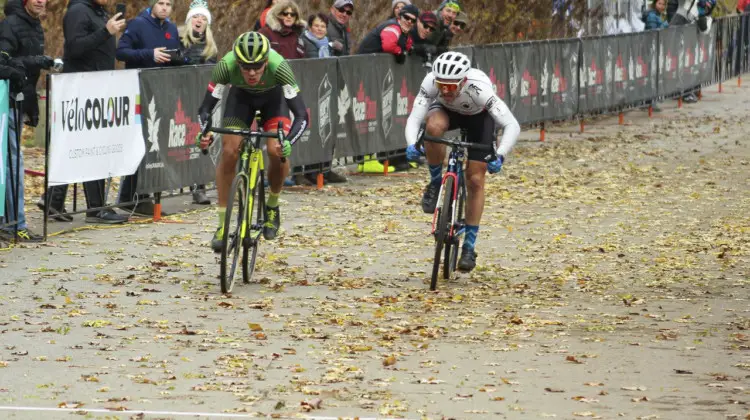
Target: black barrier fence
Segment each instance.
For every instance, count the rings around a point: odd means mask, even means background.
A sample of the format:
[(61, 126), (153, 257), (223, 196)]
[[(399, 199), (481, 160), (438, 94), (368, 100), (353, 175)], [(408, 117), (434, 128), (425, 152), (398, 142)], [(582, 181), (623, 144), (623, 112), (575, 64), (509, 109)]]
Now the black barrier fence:
[[(487, 73), (499, 97), (507, 103), (520, 123), (525, 125), (572, 118), (636, 106), (660, 97), (677, 96), (706, 84), (720, 82), (750, 70), (750, 17), (744, 15), (717, 19), (708, 33), (700, 33), (695, 25), (673, 27), (663, 30), (611, 36), (464, 47), (456, 49), (471, 57), (475, 66)], [(310, 126), (294, 149), (291, 161), (296, 165), (318, 168), (334, 159), (394, 151), (405, 147), (404, 128), (416, 94), (427, 70), (421, 60), (409, 57), (405, 64), (397, 64), (391, 56), (383, 54), (337, 58), (294, 60), (290, 61), (307, 104)], [(138, 192), (145, 193), (174, 190), (213, 181), (218, 147), (213, 148), (212, 159), (203, 158), (193, 143), (198, 130), (196, 114), (210, 76), (211, 66), (181, 67), (140, 71), (141, 102), (146, 155), (140, 169)], [(214, 125), (219, 121), (221, 110), (216, 110)]]

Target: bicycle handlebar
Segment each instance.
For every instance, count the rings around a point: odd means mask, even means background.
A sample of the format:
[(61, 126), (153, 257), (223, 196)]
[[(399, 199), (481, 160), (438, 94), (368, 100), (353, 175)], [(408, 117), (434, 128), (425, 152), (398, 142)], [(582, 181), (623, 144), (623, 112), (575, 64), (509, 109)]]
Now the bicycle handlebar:
[[(203, 134), (210, 132), (219, 134), (238, 135), (247, 138), (251, 137), (270, 138), (278, 139), (282, 143), (284, 139), (283, 122), (279, 120), (276, 132), (272, 132), (254, 131), (248, 128), (246, 129), (213, 128), (207, 128)], [(208, 155), (208, 148), (201, 150), (204, 155)], [(280, 159), (281, 163), (286, 162), (286, 158), (282, 156)], [(211, 143), (214, 142), (212, 138)]]
[(420, 128), (417, 143), (425, 141), (442, 144), (450, 146), (459, 147), (470, 149), (473, 149), (490, 152), (495, 154), (495, 150), (492, 145), (488, 144), (465, 142), (452, 138), (448, 139), (444, 138), (436, 137), (426, 134), (425, 124), (423, 123)]

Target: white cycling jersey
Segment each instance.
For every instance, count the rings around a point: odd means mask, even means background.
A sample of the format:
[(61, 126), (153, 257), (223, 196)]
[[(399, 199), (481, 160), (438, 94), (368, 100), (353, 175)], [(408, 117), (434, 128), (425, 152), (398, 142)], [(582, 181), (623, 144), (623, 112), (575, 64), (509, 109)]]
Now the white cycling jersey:
[(517, 121), (505, 103), (496, 95), (492, 83), (484, 72), (478, 69), (472, 68), (467, 74), (467, 80), (462, 89), (454, 100), (449, 102), (442, 98), (435, 84), (435, 78), (432, 73), (428, 74), (422, 82), (419, 93), (415, 99), (413, 107), (407, 121), (405, 133), (408, 146), (416, 143), (420, 125), (424, 119), (431, 105), (437, 102), (447, 109), (462, 115), (476, 115), (486, 110), (494, 120), (496, 124), (503, 129), (503, 134), (499, 143), (495, 145), (496, 153), (504, 157), (508, 154), (516, 142), (521, 129)]

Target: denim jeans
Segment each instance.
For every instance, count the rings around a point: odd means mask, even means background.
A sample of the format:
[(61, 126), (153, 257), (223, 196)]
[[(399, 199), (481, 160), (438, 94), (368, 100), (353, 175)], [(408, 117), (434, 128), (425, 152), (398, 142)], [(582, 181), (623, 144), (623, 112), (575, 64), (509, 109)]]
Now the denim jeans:
[[(6, 198), (6, 214), (8, 215), (9, 222), (13, 222), (15, 200), (18, 199), (18, 230), (25, 230), (27, 226), (24, 208), (24, 170), (23, 153), (21, 152), (17, 161), (16, 158), (20, 144), (20, 136), (16, 134), (15, 111), (11, 108), (8, 115), (8, 141), (9, 147), (8, 165), (6, 165)], [(17, 187), (10, 183), (11, 178), (18, 186), (18, 191), (16, 191), (16, 197), (13, 196), (13, 189)], [(6, 223), (1, 214), (0, 216), (0, 224)], [(15, 228), (11, 226), (3, 229), (11, 231)], [(17, 178), (16, 173), (20, 173), (20, 183)], [(20, 169), (18, 170), (20, 164)]]

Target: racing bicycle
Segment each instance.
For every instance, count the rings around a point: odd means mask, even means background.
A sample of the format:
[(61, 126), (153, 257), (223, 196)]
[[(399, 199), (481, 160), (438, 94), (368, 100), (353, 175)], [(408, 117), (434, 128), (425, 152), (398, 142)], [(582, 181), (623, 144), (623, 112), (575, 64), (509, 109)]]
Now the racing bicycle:
[(432, 234), (435, 239), (435, 252), (430, 287), (431, 292), (436, 290), (441, 262), (441, 254), (443, 259), (443, 279), (448, 280), (456, 269), (460, 244), (462, 238), (465, 232), (465, 213), (466, 191), (464, 172), (464, 163), (468, 154), (468, 149), (478, 149), (496, 155), (492, 145), (467, 142), (467, 129), (461, 129), (459, 139), (440, 138), (426, 135), (424, 123), (420, 130), (418, 144), (427, 141), (452, 146), (448, 158), (448, 167), (446, 172), (443, 176), (432, 223)]
[[(242, 137), (238, 162), (238, 170), (232, 182), (225, 215), (220, 262), (220, 284), (222, 293), (231, 293), (235, 282), (235, 276), (238, 264), (241, 263), (243, 283), (249, 283), (254, 273), (255, 265), (266, 215), (264, 179), (264, 164), (261, 140), (273, 138), (284, 142), (283, 122), (279, 122), (277, 132), (265, 132), (244, 129), (211, 128), (210, 131), (217, 134), (238, 135)], [(258, 210), (253, 224), (253, 208)], [(243, 254), (240, 260), (240, 248)]]

